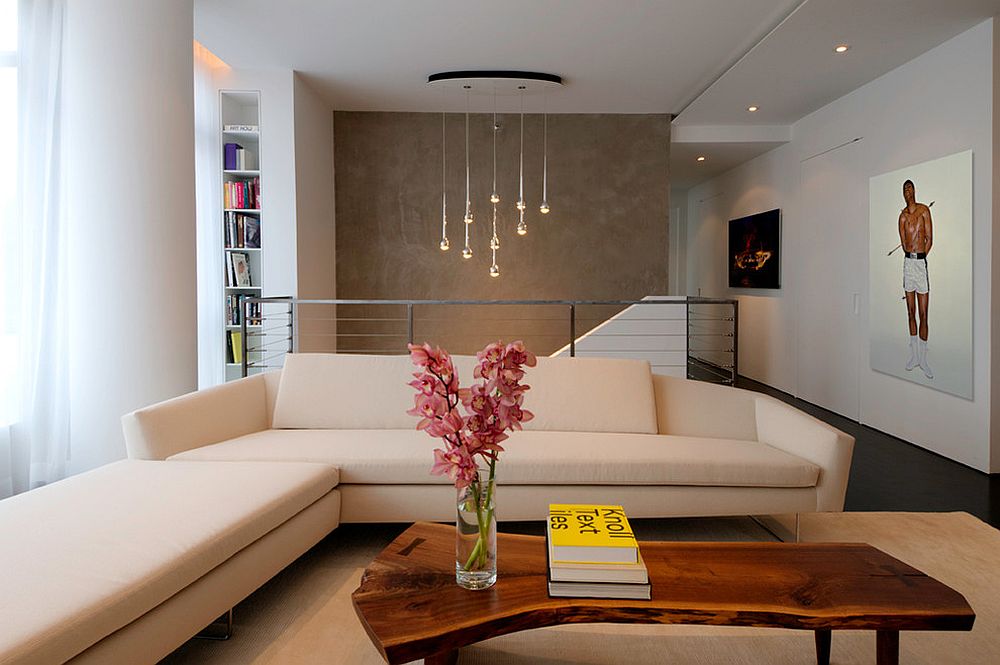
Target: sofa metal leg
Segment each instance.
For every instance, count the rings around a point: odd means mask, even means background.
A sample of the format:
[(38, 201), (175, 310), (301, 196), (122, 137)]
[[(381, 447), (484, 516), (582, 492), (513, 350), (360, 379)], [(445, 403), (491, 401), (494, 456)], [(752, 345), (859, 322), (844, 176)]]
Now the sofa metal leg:
[(233, 630), (233, 610), (231, 607), (227, 612), (207, 626), (201, 631), (195, 635), (196, 638), (214, 640), (227, 640), (232, 636)]

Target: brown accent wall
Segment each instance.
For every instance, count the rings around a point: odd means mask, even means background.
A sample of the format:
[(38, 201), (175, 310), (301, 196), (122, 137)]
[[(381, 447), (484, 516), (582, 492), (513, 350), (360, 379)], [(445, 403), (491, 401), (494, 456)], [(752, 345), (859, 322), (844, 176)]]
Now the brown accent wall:
[[(553, 212), (544, 216), (539, 213), (542, 185), (542, 115), (525, 115), (525, 193), (529, 231), (525, 237), (514, 234), (517, 217), (519, 120), (516, 114), (502, 114), (497, 143), (498, 230), (501, 242), (497, 260), (502, 273), (498, 279), (489, 277), (492, 169), (492, 114), (472, 114), (470, 124), (471, 195), (475, 220), (470, 230), (474, 258), (462, 260), (465, 173), (464, 114), (450, 114), (446, 117), (448, 222), (451, 251), (438, 250), (441, 231), (441, 114), (428, 113), (335, 112), (336, 270), (337, 298), (394, 299), (620, 299), (667, 293), (670, 120), (668, 115), (550, 115), (548, 121), (548, 200)], [(545, 312), (559, 332), (540, 332), (538, 323), (528, 326), (506, 309), (482, 334), (507, 339), (526, 331), (539, 336), (535, 346), (540, 352), (561, 346), (568, 331), (561, 310)], [(459, 351), (479, 345), (481, 334), (455, 330), (482, 311), (453, 311), (429, 317), (446, 319), (433, 328), (418, 323), (418, 337), (432, 337)], [(360, 340), (340, 339), (340, 347), (347, 351)], [(398, 322), (384, 324), (397, 331)], [(388, 349), (398, 344), (387, 339)]]

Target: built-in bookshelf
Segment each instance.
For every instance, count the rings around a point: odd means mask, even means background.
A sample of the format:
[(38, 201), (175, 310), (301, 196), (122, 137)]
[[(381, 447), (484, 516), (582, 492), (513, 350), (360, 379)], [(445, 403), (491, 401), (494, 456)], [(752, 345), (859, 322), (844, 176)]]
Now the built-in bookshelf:
[[(245, 346), (254, 346), (250, 340), (244, 345), (242, 338), (242, 321), (246, 308), (243, 301), (248, 297), (260, 297), (263, 293), (262, 256), (266, 231), (263, 219), (260, 138), (260, 94), (256, 91), (220, 90), (220, 136), (222, 195), (219, 208), (223, 253), (223, 286), (224, 318), (221, 332), (225, 337), (225, 375), (227, 382), (242, 376), (242, 353)], [(260, 311), (250, 311), (246, 328), (248, 335), (260, 334)], [(255, 353), (248, 358), (253, 362)]]

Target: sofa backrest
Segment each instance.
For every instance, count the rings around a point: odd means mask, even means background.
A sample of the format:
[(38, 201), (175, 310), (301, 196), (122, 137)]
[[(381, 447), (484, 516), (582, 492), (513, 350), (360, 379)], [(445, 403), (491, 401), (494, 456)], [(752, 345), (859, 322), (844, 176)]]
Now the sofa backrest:
[(604, 358), (557, 358), (539, 358), (536, 367), (527, 369), (524, 381), (531, 387), (525, 395), (524, 406), (536, 417), (523, 425), (526, 430), (610, 432), (657, 434), (655, 401), (650, 366), (647, 361)]
[[(418, 420), (405, 412), (413, 406), (413, 390), (408, 384), (415, 369), (407, 356), (384, 356), (345, 354), (289, 354), (286, 358), (274, 407), (272, 426), (279, 429), (412, 429)], [(657, 433), (655, 401), (649, 364), (644, 361), (588, 358), (540, 358), (537, 366), (526, 370), (525, 382), (531, 386), (525, 397), (525, 408), (535, 413), (535, 420), (525, 424), (525, 429), (571, 431)], [(463, 386), (469, 386), (473, 378), (474, 356), (454, 356), (453, 360)]]
[(746, 390), (683, 378), (655, 375), (653, 379), (657, 408), (658, 430), (660, 434), (758, 441), (755, 410), (757, 394)]

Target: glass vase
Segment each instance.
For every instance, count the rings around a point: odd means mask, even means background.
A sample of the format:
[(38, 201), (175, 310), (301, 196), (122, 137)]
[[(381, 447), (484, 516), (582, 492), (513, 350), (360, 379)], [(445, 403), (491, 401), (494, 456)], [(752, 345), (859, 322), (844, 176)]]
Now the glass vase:
[(495, 584), (497, 577), (496, 527), (495, 503), (496, 499), (495, 481), (485, 472), (481, 472), (477, 480), (468, 486), (458, 490), (457, 503), (456, 536), (456, 581), (459, 586), (472, 590), (486, 589)]

